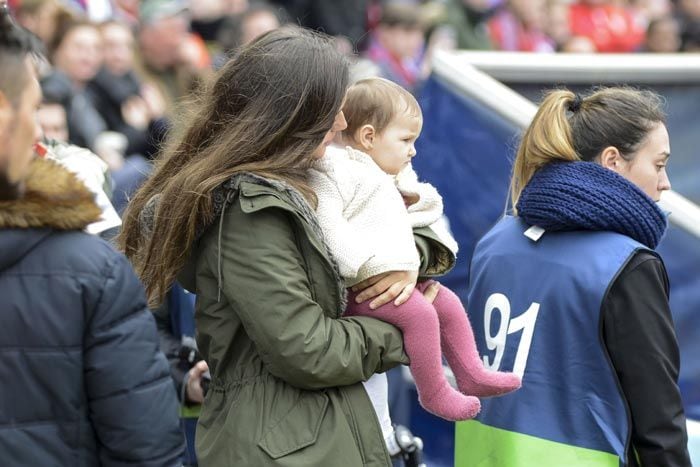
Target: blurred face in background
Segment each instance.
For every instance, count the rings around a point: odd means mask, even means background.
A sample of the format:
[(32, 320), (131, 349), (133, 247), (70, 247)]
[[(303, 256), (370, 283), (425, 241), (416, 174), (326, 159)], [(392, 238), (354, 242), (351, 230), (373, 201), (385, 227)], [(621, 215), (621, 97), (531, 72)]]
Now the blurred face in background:
[(266, 33), (280, 27), (280, 24), (276, 16), (266, 11), (261, 11), (248, 17), (242, 25), (241, 28), (241, 45), (247, 44)]
[(97, 28), (91, 25), (80, 25), (69, 30), (56, 50), (53, 57), (54, 65), (68, 76), (75, 85), (83, 86), (96, 75), (102, 63), (102, 41), (100, 33)]
[(655, 20), (648, 28), (646, 39), (646, 44), (648, 51), (656, 53), (674, 53), (679, 51), (681, 46), (680, 32), (680, 28), (677, 21), (671, 17)]
[(396, 58), (414, 58), (419, 55), (424, 45), (424, 34), (422, 28), (418, 27), (411, 27), (399, 25), (393, 26), (383, 25), (379, 25), (377, 29), (377, 38), (382, 45)]
[(149, 66), (159, 70), (163, 70), (175, 66), (180, 63), (180, 51), (181, 45), (187, 41), (188, 31), (188, 18), (183, 14), (173, 16), (160, 19), (150, 24), (143, 25), (139, 37), (140, 50), (144, 59)]
[(560, 0), (550, 0), (546, 7), (546, 22), (544, 32), (555, 41), (559, 45), (563, 44), (571, 37), (571, 33), (569, 25), (569, 6), (568, 2)]
[(45, 139), (51, 139), (64, 142), (68, 141), (69, 134), (68, 133), (66, 112), (62, 105), (55, 103), (45, 103), (40, 106), (37, 112), (37, 121)]
[(113, 74), (117, 76), (122, 76), (131, 70), (133, 66), (134, 54), (134, 37), (129, 27), (123, 24), (113, 23), (109, 23), (101, 28), (103, 43), (103, 52), (104, 66)]

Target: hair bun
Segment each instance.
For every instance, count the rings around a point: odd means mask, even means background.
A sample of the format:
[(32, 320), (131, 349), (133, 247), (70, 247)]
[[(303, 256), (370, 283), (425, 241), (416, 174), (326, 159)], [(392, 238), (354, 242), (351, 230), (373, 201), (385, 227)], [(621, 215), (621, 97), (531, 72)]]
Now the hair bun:
[(580, 95), (576, 94), (575, 94), (574, 98), (569, 104), (568, 110), (575, 113), (575, 112), (579, 111), (582, 105), (583, 101), (583, 100)]

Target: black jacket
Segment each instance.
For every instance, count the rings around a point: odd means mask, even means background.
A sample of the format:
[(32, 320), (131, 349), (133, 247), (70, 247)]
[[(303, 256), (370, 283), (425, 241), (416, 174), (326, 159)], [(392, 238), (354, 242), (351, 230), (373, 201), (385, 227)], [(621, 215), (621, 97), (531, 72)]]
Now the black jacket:
[(80, 232), (100, 215), (88, 190), (69, 173), (55, 163), (40, 159), (33, 162), (25, 196), (21, 200), (0, 202), (0, 431), (1, 465), (14, 466), (177, 466), (184, 447), (178, 423), (178, 403), (171, 383), (167, 361), (159, 351), (154, 320), (146, 306), (143, 290), (125, 257), (99, 238)]
[[(122, 105), (130, 98), (140, 96), (141, 90), (141, 84), (133, 71), (121, 76), (113, 75), (103, 67), (95, 77), (86, 86), (85, 95), (104, 121), (108, 130), (118, 132), (126, 136), (128, 144), (124, 154), (128, 155), (139, 154), (148, 158), (154, 157), (158, 150), (158, 146), (162, 142), (157, 128), (153, 128), (153, 122), (149, 123), (148, 128), (142, 129), (135, 128), (124, 121), (122, 114)], [(161, 126), (164, 122), (156, 122)]]
[(669, 282), (663, 263), (659, 258), (646, 251), (640, 251), (633, 256), (612, 284), (603, 302), (602, 325), (603, 338), (630, 410), (632, 427), (629, 458), (631, 467), (642, 466), (687, 467), (691, 465), (687, 448), (686, 424), (679, 390), (677, 384), (680, 362), (680, 357), (668, 300)]

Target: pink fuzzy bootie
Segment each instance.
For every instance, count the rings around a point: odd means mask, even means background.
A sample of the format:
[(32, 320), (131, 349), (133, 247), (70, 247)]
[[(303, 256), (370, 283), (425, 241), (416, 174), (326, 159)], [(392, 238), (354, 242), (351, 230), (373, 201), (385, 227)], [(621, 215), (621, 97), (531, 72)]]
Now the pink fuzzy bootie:
[(424, 381), (420, 382), (416, 379), (416, 385), (421, 406), (427, 411), (444, 419), (452, 421), (458, 421), (467, 420), (475, 417), (479, 412), (481, 408), (481, 403), (477, 397), (467, 396), (452, 388), (445, 380), (441, 382), (445, 384), (428, 384)]
[[(464, 394), (481, 397), (486, 397), (506, 394), (521, 387), (521, 378), (514, 373), (493, 371), (485, 368), (477, 350), (473, 332), (469, 323), (467, 314), (459, 298), (448, 288), (441, 286), (438, 294), (433, 304), (437, 311), (440, 324), (442, 351), (455, 376), (459, 390)], [(418, 285), (420, 289), (424, 290), (430, 282)]]

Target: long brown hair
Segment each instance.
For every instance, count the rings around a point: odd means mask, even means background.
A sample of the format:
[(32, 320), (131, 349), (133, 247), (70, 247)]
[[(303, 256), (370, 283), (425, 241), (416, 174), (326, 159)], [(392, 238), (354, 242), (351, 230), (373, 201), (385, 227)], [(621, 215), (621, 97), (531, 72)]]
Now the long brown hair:
[[(314, 205), (316, 200), (306, 181), (306, 171), (312, 160), (312, 154), (322, 142), (340, 108), (348, 83), (348, 64), (326, 37), (300, 28), (282, 28), (266, 34), (241, 50), (239, 54), (225, 65), (195, 111), (172, 136), (170, 145), (156, 164), (153, 175), (136, 194), (126, 210), (118, 242), (145, 284), (150, 305), (159, 303), (183, 266), (195, 239), (196, 228), (213, 222), (212, 191), (236, 173), (249, 172), (265, 177), (284, 181), (297, 189)], [(148, 201), (158, 193), (160, 197), (151, 232), (143, 232), (138, 218)]]
[(514, 208), (522, 191), (537, 170), (549, 163), (556, 161), (594, 161), (606, 147), (615, 146), (625, 159), (631, 159), (650, 131), (659, 123), (666, 122), (662, 99), (656, 93), (627, 87), (599, 88), (586, 96), (579, 96), (569, 90), (559, 89), (547, 93), (536, 114), (523, 136), (516, 155), (511, 182), (511, 200)]

